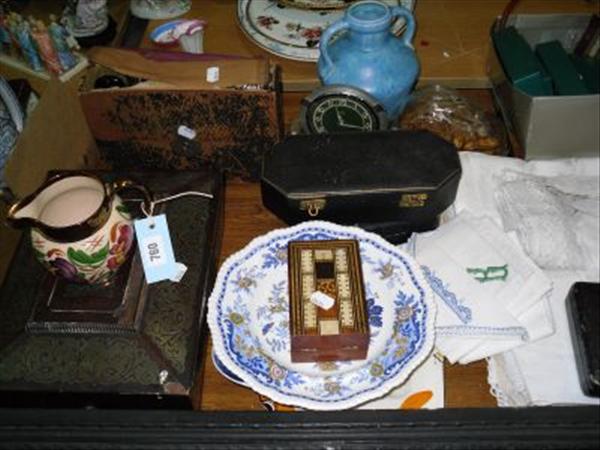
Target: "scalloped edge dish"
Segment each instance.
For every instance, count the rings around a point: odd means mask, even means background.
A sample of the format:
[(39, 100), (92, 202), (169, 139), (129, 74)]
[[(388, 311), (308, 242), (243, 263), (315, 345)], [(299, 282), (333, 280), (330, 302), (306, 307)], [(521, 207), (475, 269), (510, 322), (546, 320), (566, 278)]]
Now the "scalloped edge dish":
[[(231, 256), (222, 264), (209, 299), (207, 319), (216, 356), (229, 372), (255, 391), (279, 403), (315, 410), (335, 410), (351, 408), (380, 397), (404, 382), (432, 351), (435, 338), (435, 321), (436, 307), (433, 293), (418, 264), (412, 257), (376, 235), (357, 228), (313, 220), (291, 227), (274, 230), (253, 240), (244, 248)], [(280, 355), (288, 357), (289, 333), (286, 322), (289, 309), (287, 286), (287, 242), (298, 239), (358, 239), (363, 267), (368, 267), (375, 290), (369, 316), (379, 314), (379, 323), (371, 323), (371, 346), (367, 360), (322, 365), (314, 363), (292, 363)], [(281, 341), (275, 355), (261, 335), (276, 329)], [(388, 270), (396, 270), (394, 277), (385, 279), (377, 264), (385, 264)], [(276, 313), (267, 312), (274, 304), (278, 309)]]

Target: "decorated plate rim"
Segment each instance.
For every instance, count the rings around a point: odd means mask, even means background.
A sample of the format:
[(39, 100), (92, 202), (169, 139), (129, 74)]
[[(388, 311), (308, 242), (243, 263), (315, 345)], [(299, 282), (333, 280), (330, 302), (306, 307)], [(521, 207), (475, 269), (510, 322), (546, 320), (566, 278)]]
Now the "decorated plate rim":
[[(287, 44), (280, 44), (261, 34), (256, 32), (247, 13), (248, 5), (251, 0), (238, 0), (237, 9), (237, 20), (241, 29), (249, 40), (260, 48), (276, 56), (301, 62), (316, 62), (318, 58), (319, 54), (318, 48), (308, 48), (288, 46)], [(289, 50), (286, 52), (272, 48), (274, 46), (286, 48)], [(260, 36), (257, 39), (256, 35)]]
[[(274, 55), (287, 59), (303, 62), (317, 62), (320, 54), (318, 46), (313, 48), (301, 46), (295, 46), (290, 44), (278, 42), (267, 36), (257, 31), (248, 14), (249, 5), (253, 0), (238, 0), (237, 5), (237, 21), (239, 26), (249, 40), (260, 48)], [(408, 9), (414, 14), (415, 0), (396, 0), (399, 6), (403, 6)], [(404, 3), (410, 1), (410, 4), (404, 6)], [(331, 11), (339, 11), (339, 9), (335, 9)]]

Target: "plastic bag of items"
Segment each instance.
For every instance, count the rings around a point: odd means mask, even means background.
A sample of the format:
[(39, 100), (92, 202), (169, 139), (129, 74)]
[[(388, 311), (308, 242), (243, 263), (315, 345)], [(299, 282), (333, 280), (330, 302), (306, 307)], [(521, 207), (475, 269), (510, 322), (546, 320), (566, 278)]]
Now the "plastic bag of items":
[(427, 130), (454, 144), (460, 150), (476, 151), (496, 155), (506, 154), (506, 146), (503, 138), (499, 121), (474, 104), (455, 90), (439, 85), (434, 85), (417, 90), (400, 119), (400, 128), (412, 130)]

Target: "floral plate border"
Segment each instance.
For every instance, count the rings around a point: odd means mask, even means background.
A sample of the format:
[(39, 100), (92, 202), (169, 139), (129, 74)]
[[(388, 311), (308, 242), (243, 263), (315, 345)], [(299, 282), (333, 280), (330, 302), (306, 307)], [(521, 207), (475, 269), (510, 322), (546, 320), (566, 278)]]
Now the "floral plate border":
[[(268, 16), (258, 16), (257, 19), (261, 19), (261, 23), (256, 23), (249, 13), (252, 1), (258, 1), (266, 4), (267, 0), (238, 0), (237, 9), (237, 16), (239, 25), (248, 38), (261, 48), (266, 51), (284, 58), (305, 62), (316, 62), (319, 57), (318, 41), (322, 30), (343, 16), (343, 10), (336, 9), (310, 10), (298, 9), (299, 16), (314, 16), (313, 26), (305, 27), (301, 21), (291, 22), (285, 24), (290, 34), (298, 38), (299, 44), (295, 45), (285, 42), (276, 40), (261, 31), (261, 27), (270, 27), (275, 21), (279, 23), (276, 17)], [(413, 12), (415, 0), (382, 0), (391, 5), (400, 4)], [(277, 0), (268, 0), (269, 5), (274, 5)]]
[[(399, 385), (422, 363), (432, 350), (434, 341), (435, 304), (433, 294), (418, 265), (411, 257), (378, 236), (355, 227), (347, 227), (326, 222), (314, 221), (270, 232), (253, 240), (243, 249), (228, 258), (221, 267), (208, 303), (208, 322), (216, 355), (229, 371), (254, 390), (280, 403), (318, 410), (334, 410), (351, 408), (384, 395), (393, 388)], [(370, 350), (367, 360), (318, 364), (308, 363), (299, 364), (289, 362), (289, 335), (287, 291), (287, 241), (304, 239), (358, 239), (364, 272), (367, 268), (374, 285), (372, 293), (367, 279), (366, 286), (371, 334)], [(261, 291), (261, 285), (269, 285), (268, 292)], [(393, 314), (386, 313), (389, 308)]]

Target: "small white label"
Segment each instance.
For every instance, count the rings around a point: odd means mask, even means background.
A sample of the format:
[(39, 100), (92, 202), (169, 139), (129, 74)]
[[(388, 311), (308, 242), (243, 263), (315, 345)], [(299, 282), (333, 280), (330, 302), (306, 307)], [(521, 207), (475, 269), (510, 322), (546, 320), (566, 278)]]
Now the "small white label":
[(206, 75), (206, 81), (210, 83), (214, 83), (219, 81), (219, 67), (214, 66), (212, 67), (207, 68)]
[(183, 137), (189, 140), (192, 140), (196, 138), (197, 133), (192, 129), (184, 125), (180, 125), (178, 129), (178, 135)]
[(161, 235), (154, 235), (153, 236), (147, 237), (143, 239), (141, 247), (146, 254), (149, 266), (154, 267), (158, 267), (164, 265), (166, 262), (165, 256), (164, 243)]
[(319, 291), (316, 291), (311, 294), (310, 298), (310, 302), (316, 305), (325, 310), (329, 310), (335, 303), (335, 299)]

